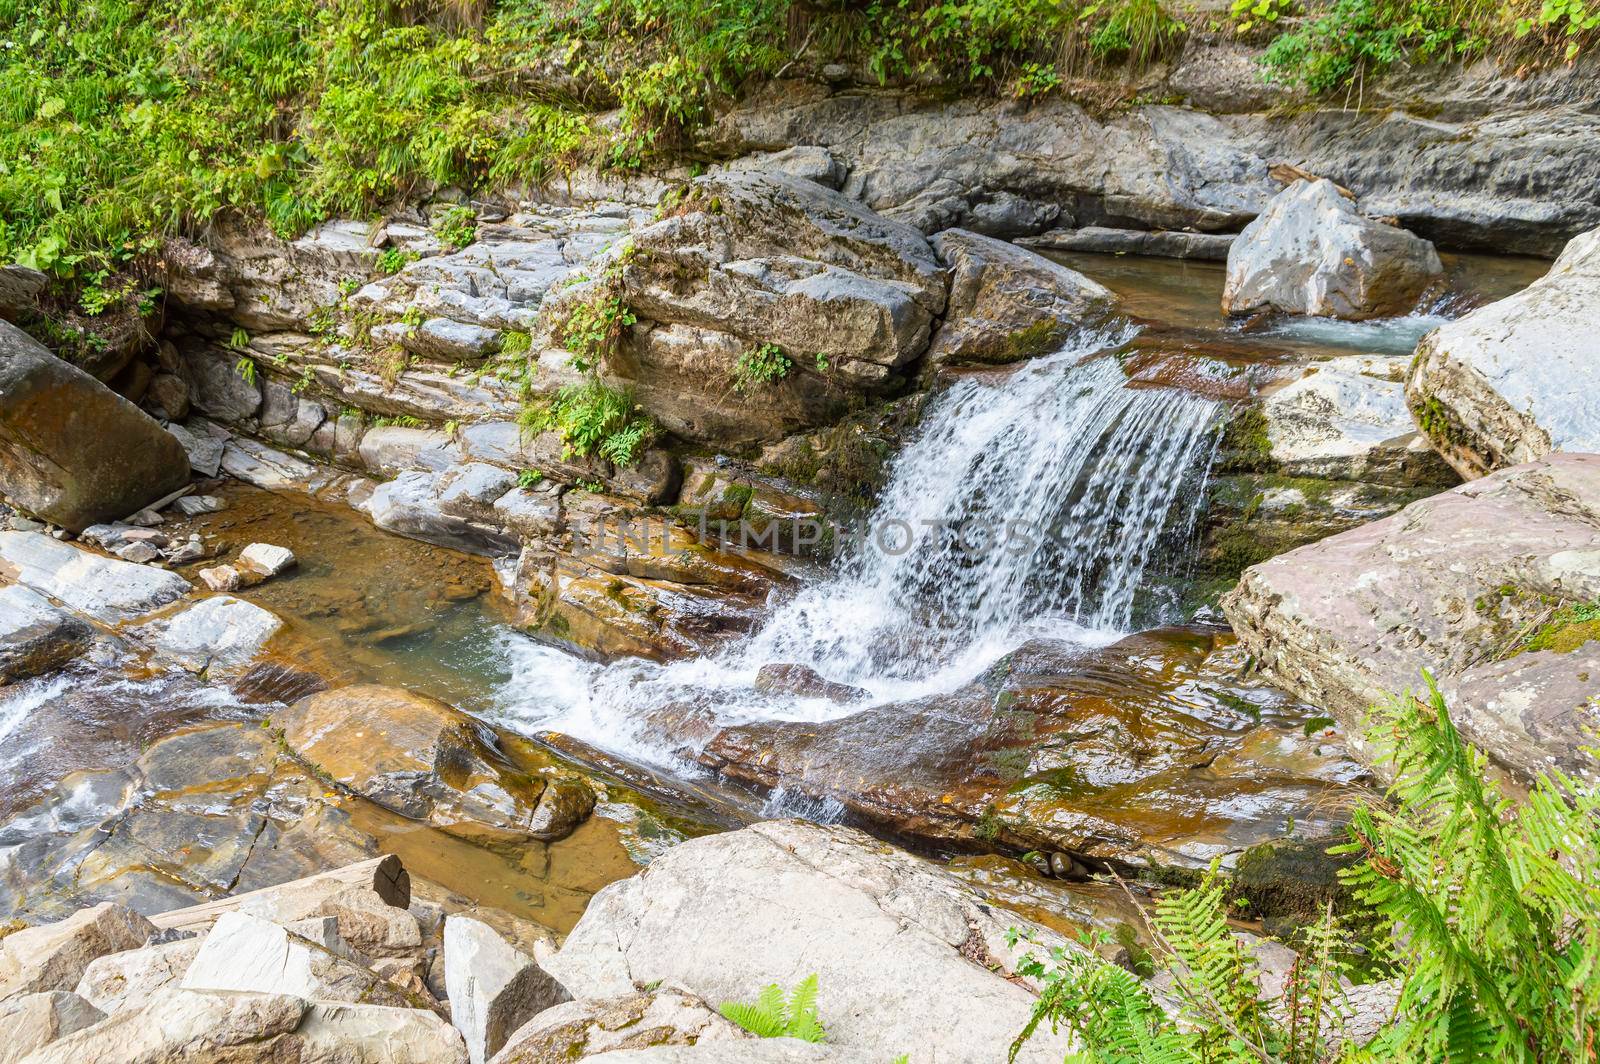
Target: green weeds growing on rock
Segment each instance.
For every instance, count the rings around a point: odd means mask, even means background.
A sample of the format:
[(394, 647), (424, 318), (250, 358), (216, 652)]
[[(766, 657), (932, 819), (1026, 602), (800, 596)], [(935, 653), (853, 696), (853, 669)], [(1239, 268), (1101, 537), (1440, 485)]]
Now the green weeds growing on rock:
[(733, 372), (735, 389), (741, 392), (751, 392), (765, 385), (774, 384), (788, 377), (795, 366), (780, 346), (772, 343), (764, 343), (741, 354), (736, 363)]
[(719, 1013), (745, 1030), (764, 1038), (788, 1037), (814, 1043), (825, 1040), (825, 1031), (818, 1018), (816, 1004), (819, 991), (818, 977), (813, 973), (801, 981), (786, 998), (782, 987), (776, 983), (768, 985), (753, 1003), (725, 1002), (719, 1006)]

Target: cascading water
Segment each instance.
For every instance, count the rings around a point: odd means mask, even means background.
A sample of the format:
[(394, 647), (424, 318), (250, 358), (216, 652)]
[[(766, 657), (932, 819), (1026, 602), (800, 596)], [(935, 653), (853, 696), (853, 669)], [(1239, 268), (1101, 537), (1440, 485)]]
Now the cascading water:
[[(1214, 444), (1217, 404), (1175, 390), (1130, 388), (1115, 359), (1099, 354), (1126, 341), (1125, 333), (1098, 336), (997, 378), (969, 376), (954, 383), (931, 403), (917, 438), (901, 452), (875, 513), (834, 574), (779, 606), (758, 633), (722, 655), (664, 666), (636, 661), (596, 666), (514, 636), (510, 652), (516, 676), (503, 692), (501, 707), (518, 725), (557, 730), (630, 756), (659, 762), (664, 743), (651, 733), (650, 717), (657, 707), (690, 707), (718, 724), (767, 719), (819, 720), (855, 712), (867, 705), (926, 696), (960, 687), (1029, 637), (1046, 635), (1089, 643), (1109, 643), (1135, 621), (1141, 591), (1166, 542), (1191, 533), (1204, 494), (1200, 487)], [(754, 690), (758, 668), (771, 663), (805, 664), (830, 680), (863, 688), (871, 699), (848, 704)]]

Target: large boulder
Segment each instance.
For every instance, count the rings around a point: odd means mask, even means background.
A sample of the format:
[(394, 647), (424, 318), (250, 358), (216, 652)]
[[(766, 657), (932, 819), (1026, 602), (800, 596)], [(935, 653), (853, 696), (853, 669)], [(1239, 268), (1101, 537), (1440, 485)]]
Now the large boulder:
[(77, 985), (76, 994), (106, 1015), (141, 1006), (163, 987), (179, 983), (204, 944), (204, 939), (198, 935), (137, 949), (127, 950), (99, 957), (88, 965)]
[[(404, 689), (371, 685), (356, 685), (311, 695), (272, 716), (288, 748), (328, 778), (401, 815), (428, 821), (454, 834), (512, 839), (564, 837), (587, 815), (593, 805), (573, 808), (560, 787), (548, 786), (544, 777), (520, 771), (498, 750), (493, 730), (443, 702)], [(551, 816), (555, 802), (567, 810), (567, 815)]]
[(16, 506), (74, 532), (100, 521), (123, 518), (188, 482), (189, 464), (182, 446), (153, 419), (88, 374), (57, 357), (21, 330), (0, 320), (0, 491)]
[(1443, 276), (1443, 267), (1432, 244), (1400, 228), (1363, 217), (1330, 180), (1296, 181), (1271, 201), (1261, 215), (1247, 226), (1229, 249), (1222, 307), (1226, 314), (1246, 314), (1262, 309), (1355, 320), (1404, 314), (1412, 310), (1423, 293)]
[[(656, 362), (671, 364), (688, 337), (720, 361), (705, 380), (676, 382), (678, 390), (724, 398), (732, 386), (739, 353), (773, 343), (786, 352), (799, 372), (825, 378), (795, 393), (798, 408), (822, 408), (831, 387), (869, 390), (883, 387), (926, 349), (932, 320), (944, 309), (946, 294), (942, 268), (927, 241), (911, 227), (883, 218), (853, 200), (813, 182), (776, 173), (719, 173), (698, 179), (667, 206), (667, 217), (635, 233), (631, 249), (615, 257), (619, 295), (643, 322), (689, 327), (691, 331), (664, 348), (668, 333), (637, 356), (646, 371)], [(759, 394), (748, 399), (770, 409), (773, 403)], [(563, 300), (590, 298), (587, 293), (567, 291)]]
[(16, 931), (0, 940), (0, 1000), (16, 995), (58, 990), (73, 991), (90, 963), (102, 955), (142, 946), (155, 929), (145, 918), (119, 905), (104, 903), (80, 911), (63, 921)]
[(931, 240), (940, 258), (951, 271), (951, 286), (945, 321), (935, 335), (927, 357), (931, 363), (1008, 363), (1053, 351), (1078, 328), (1102, 325), (1114, 310), (1116, 298), (1108, 289), (1073, 270), (1006, 242), (957, 228), (936, 234)]
[(1245, 648), (1271, 681), (1332, 714), (1352, 736), (1359, 736), (1367, 708), (1403, 691), (1420, 688), (1425, 668), (1438, 677), (1462, 733), (1506, 767), (1527, 777), (1550, 767), (1592, 776), (1594, 763), (1583, 751), (1600, 716), (1593, 699), (1600, 654), (1585, 612), (1600, 598), (1600, 455), (1554, 455), (1503, 471), (1410, 505), (1397, 514), (1285, 554), (1249, 569), (1221, 605)]
[[(1023, 919), (999, 914), (947, 873), (854, 830), (792, 821), (773, 821), (684, 843), (658, 857), (644, 872), (600, 891), (547, 969), (579, 1000), (636, 994), (636, 986), (663, 979), (711, 1002), (752, 999), (769, 982), (792, 985), (813, 972), (820, 978), (819, 1017), (835, 1050), (955, 1062), (1000, 1060), (1031, 1014), (1036, 995), (1015, 973), (1017, 954), (1004, 942), (1008, 926), (1028, 928), (1048, 947), (1061, 939)], [(1066, 1054), (1067, 1038), (1042, 1029), (1017, 1057), (1021, 1061), (1057, 1062)], [(735, 1053), (713, 1059), (750, 1059)]]
[(1600, 228), (1573, 238), (1547, 274), (1521, 292), (1477, 310), (1428, 334), (1420, 343), (1406, 388), (1415, 420), (1437, 450), (1466, 478), (1540, 458), (1553, 451), (1600, 452), (1600, 329), (1596, 328), (1596, 308), (1600, 306)]

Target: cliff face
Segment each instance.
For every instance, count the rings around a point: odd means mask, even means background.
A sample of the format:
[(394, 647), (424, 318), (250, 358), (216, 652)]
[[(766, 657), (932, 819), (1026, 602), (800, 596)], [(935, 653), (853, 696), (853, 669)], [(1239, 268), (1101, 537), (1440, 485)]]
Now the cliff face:
[(1254, 51), (1244, 44), (1194, 37), (1174, 61), (1148, 73), (1136, 85), (1106, 84), (1106, 94), (1162, 103), (1135, 103), (1098, 113), (1057, 94), (1036, 102), (950, 97), (948, 93), (878, 88), (838, 68), (824, 68), (832, 76), (771, 82), (721, 118), (706, 145), (729, 156), (806, 144), (828, 148), (847, 171), (843, 189), (874, 209), (930, 231), (987, 218), (992, 235), (1011, 237), (1078, 225), (1237, 231), (1282, 187), (1270, 171), (1284, 164), (1332, 179), (1357, 194), (1367, 214), (1395, 216), (1400, 224), (1446, 247), (1554, 256), (1569, 238), (1600, 223), (1600, 88), (1592, 62), (1516, 77), (1485, 63), (1396, 74), (1345, 100), (1310, 102), (1261, 81)]

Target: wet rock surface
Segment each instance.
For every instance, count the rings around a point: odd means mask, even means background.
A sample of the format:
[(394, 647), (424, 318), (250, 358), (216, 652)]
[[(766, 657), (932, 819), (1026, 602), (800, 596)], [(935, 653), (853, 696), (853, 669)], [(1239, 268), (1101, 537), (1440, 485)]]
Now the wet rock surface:
[(1171, 630), (1134, 636), (1100, 650), (1047, 643), (1029, 644), (1002, 660), (980, 684), (918, 702), (875, 706), (819, 724), (762, 723), (721, 727), (695, 743), (699, 761), (737, 779), (838, 801), (847, 812), (899, 834), (965, 846), (1055, 852), (1126, 867), (1203, 867), (1219, 855), (1231, 864), (1248, 846), (1280, 837), (1289, 826), (1312, 835), (1331, 829), (1330, 811), (1365, 775), (1332, 737), (1303, 730), (1315, 711), (1238, 680), (1243, 658), (1221, 636), (1203, 631)]

